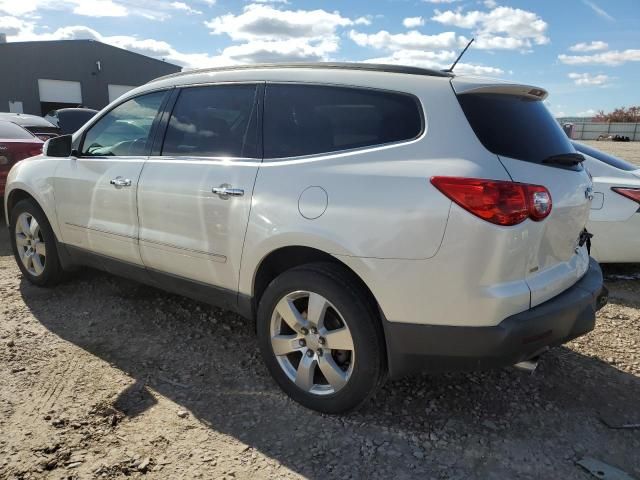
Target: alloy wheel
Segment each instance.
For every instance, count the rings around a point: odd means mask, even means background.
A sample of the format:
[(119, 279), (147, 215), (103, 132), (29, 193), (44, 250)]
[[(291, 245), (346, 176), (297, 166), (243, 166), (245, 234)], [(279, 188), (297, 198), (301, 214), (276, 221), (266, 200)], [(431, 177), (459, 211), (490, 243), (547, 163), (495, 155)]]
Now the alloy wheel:
[(19, 216), (16, 223), (15, 234), (16, 244), (20, 260), (27, 271), (32, 275), (36, 277), (41, 275), (44, 271), (46, 263), (46, 247), (40, 226), (34, 216), (24, 211)]
[(277, 303), (271, 318), (270, 333), (271, 345), (279, 365), (290, 380), (305, 392), (317, 395), (329, 395), (337, 392), (345, 386), (352, 374), (355, 360), (355, 348), (351, 333), (344, 319), (335, 306), (320, 294), (307, 291), (296, 291), (286, 295)]

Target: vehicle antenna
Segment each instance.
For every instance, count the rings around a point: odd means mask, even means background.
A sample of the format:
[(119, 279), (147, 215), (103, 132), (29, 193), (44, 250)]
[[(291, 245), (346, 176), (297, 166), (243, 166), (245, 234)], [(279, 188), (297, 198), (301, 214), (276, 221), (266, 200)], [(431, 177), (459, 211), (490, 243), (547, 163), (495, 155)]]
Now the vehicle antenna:
[(449, 69), (444, 70), (444, 72), (453, 72), (453, 70), (459, 61), (473, 42), (474, 42), (475, 38), (472, 38), (465, 47), (452, 65)]

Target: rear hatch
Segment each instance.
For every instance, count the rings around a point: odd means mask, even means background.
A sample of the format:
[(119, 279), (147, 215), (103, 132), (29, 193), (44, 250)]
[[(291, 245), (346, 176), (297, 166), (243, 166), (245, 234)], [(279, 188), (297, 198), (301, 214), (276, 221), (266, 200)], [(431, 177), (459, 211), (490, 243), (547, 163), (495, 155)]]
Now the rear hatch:
[(464, 112), (473, 130), (484, 147), (498, 157), (513, 181), (544, 186), (549, 190), (552, 200), (552, 210), (550, 216), (539, 222), (528, 220), (523, 238), (528, 244), (528, 251), (526, 280), (531, 292), (531, 306), (535, 306), (557, 295), (571, 286), (585, 274), (589, 261), (585, 245), (580, 246), (580, 238), (588, 219), (590, 209), (592, 186), (590, 178), (570, 141), (543, 103), (547, 92), (536, 87), (465, 78), (452, 78), (452, 85)]

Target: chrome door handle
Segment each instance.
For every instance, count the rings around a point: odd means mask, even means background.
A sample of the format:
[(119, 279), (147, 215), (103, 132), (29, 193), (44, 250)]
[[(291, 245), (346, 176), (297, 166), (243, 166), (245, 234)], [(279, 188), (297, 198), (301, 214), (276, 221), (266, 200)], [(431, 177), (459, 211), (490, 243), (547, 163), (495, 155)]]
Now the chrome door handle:
[(130, 179), (126, 179), (122, 177), (119, 176), (109, 182), (111, 183), (109, 184), (113, 185), (118, 188), (121, 187), (127, 187), (131, 186), (132, 183)]
[(226, 200), (230, 197), (240, 197), (244, 195), (244, 190), (237, 188), (232, 188), (232, 186), (228, 184), (223, 184), (218, 187), (213, 187), (211, 192), (217, 195), (222, 199)]

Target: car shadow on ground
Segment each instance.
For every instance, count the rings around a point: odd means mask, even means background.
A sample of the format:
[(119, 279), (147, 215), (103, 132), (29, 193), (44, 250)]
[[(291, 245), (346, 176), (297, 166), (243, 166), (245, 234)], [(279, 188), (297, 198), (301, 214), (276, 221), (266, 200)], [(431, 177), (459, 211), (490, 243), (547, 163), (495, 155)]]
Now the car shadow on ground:
[[(388, 383), (379, 394), (357, 411), (344, 416), (328, 416), (309, 411), (289, 400), (273, 383), (261, 362), (252, 323), (230, 313), (152, 288), (95, 271), (83, 270), (55, 289), (40, 289), (22, 279), (19, 287), (25, 304), (46, 329), (126, 373), (133, 381), (112, 398), (95, 398), (95, 404), (107, 401), (124, 416), (132, 419), (158, 404), (153, 391), (177, 403), (213, 431), (230, 435), (300, 474), (312, 478), (325, 478), (348, 464), (354, 478), (368, 478), (381, 472), (400, 478), (426, 473), (445, 478), (508, 478), (518, 475), (534, 478), (547, 477), (588, 478), (573, 463), (584, 454), (600, 458), (638, 475), (640, 470), (637, 460), (640, 439), (632, 430), (612, 430), (602, 422), (602, 413), (625, 418), (638, 417), (637, 401), (640, 396), (640, 378), (626, 373), (606, 362), (561, 346), (545, 354), (534, 376), (510, 369), (413, 377)], [(640, 296), (629, 280), (640, 278), (640, 265), (604, 266), (604, 270), (613, 292), (612, 303), (640, 309)], [(0, 220), (0, 256), (11, 256), (6, 226)]]
[[(38, 289), (22, 279), (20, 289), (25, 302), (37, 320), (50, 331), (125, 372), (136, 382), (111, 401), (126, 415), (133, 417), (156, 405), (148, 388), (174, 401), (213, 430), (230, 435), (301, 474), (311, 478), (325, 478), (339, 462), (352, 462), (355, 477), (365, 477), (393, 465), (396, 472), (455, 472), (482, 477), (482, 472), (539, 476), (530, 465), (547, 462), (552, 476), (576, 476), (574, 459), (591, 454), (633, 471), (640, 439), (628, 431), (608, 429), (599, 418), (602, 409), (636, 415), (640, 393), (640, 379), (594, 357), (585, 356), (562, 346), (546, 354), (534, 376), (511, 369), (414, 377), (388, 383), (378, 395), (359, 410), (346, 416), (328, 416), (309, 411), (290, 401), (273, 383), (260, 359), (253, 323), (227, 312), (102, 273), (87, 270), (53, 290)], [(640, 297), (623, 300), (640, 307)]]

